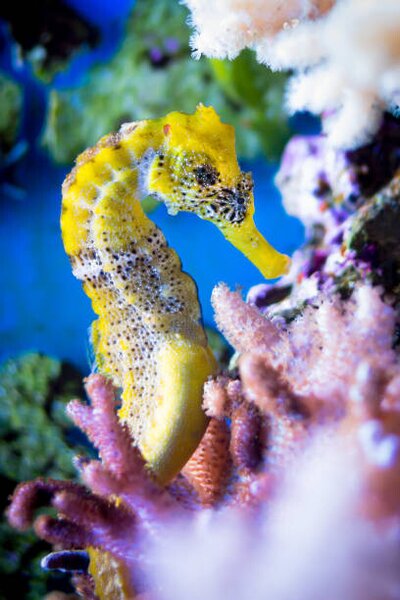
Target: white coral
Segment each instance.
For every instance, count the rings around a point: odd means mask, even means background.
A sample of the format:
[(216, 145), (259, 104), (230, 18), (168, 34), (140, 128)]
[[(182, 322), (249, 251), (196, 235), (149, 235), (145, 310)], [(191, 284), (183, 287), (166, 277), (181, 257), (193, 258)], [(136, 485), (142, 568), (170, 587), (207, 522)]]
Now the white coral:
[(275, 68), (294, 68), (298, 70), (289, 87), (288, 104), (291, 111), (307, 109), (317, 113), (327, 110), (331, 115), (323, 121), (332, 144), (339, 146), (356, 146), (366, 141), (379, 125), (381, 112), (400, 103), (400, 3), (396, 0), (381, 2), (377, 0), (347, 0), (338, 4), (327, 17), (317, 22), (302, 23), (298, 27), (280, 34), (269, 48), (258, 48), (258, 59), (271, 64)]
[(197, 56), (203, 54), (217, 58), (233, 58), (245, 47), (260, 44), (265, 40), (274, 36), (288, 24), (300, 19), (313, 18), (331, 6), (334, 0), (215, 0), (211, 2), (206, 0), (184, 0), (192, 13), (192, 20), (195, 30), (192, 40), (192, 45)]
[(349, 148), (355, 147), (367, 141), (378, 128), (383, 110), (392, 109), (400, 104), (400, 2), (396, 0), (345, 0), (338, 2), (313, 2), (266, 0), (241, 1), (237, 0), (221, 0), (212, 6), (205, 0), (187, 0), (197, 32), (191, 40), (197, 52), (219, 57), (226, 56), (231, 58), (247, 45), (255, 49), (259, 61), (267, 64), (275, 70), (291, 69), (296, 71), (288, 87), (287, 102), (290, 111), (307, 110), (318, 114), (325, 113), (324, 128), (334, 146)]

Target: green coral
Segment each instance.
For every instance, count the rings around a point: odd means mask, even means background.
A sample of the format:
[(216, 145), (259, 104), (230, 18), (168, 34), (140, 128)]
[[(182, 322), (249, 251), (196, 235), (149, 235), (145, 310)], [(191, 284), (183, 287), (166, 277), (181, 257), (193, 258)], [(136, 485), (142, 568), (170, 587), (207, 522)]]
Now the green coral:
[[(67, 364), (46, 356), (31, 353), (6, 361), (0, 368), (0, 459), (1, 507), (3, 511), (16, 483), (39, 476), (46, 476), (61, 479), (75, 477), (72, 458), (79, 450), (79, 438), (65, 412), (66, 403), (72, 398), (83, 395), (80, 373)], [(49, 575), (40, 569), (39, 556), (49, 551), (50, 547), (37, 539), (33, 532), (21, 533), (14, 531), (4, 519), (0, 524), (0, 544), (2, 551), (0, 558), (0, 600), (11, 598), (25, 598), (29, 600), (39, 600), (49, 590)], [(8, 595), (11, 588), (13, 595)]]
[(19, 128), (20, 122), (22, 103), (22, 92), (19, 85), (4, 73), (0, 72), (0, 104), (1, 108), (0, 115), (0, 152), (6, 154), (12, 147), (15, 143)]
[(224, 121), (232, 123), (237, 131), (238, 152), (243, 157), (252, 157), (263, 152), (269, 155), (278, 155), (289, 135), (287, 121), (282, 108), (285, 77), (281, 74), (273, 74), (256, 62), (254, 54), (247, 50), (233, 62), (202, 59), (197, 61), (191, 57), (189, 43), (189, 29), (186, 24), (187, 10), (177, 2), (138, 0), (128, 24), (126, 36), (120, 49), (109, 63), (92, 68), (83, 86), (67, 90), (52, 90), (43, 142), (57, 162), (68, 163), (86, 147), (92, 145), (103, 135), (118, 128), (122, 122), (159, 117), (172, 110), (192, 113), (199, 102), (214, 106)]
[(2, 440), (0, 444), (0, 475), (16, 482), (44, 475), (54, 477), (71, 477), (74, 473), (72, 462), (75, 447), (69, 437), (72, 430), (71, 423), (65, 414), (65, 402), (78, 395), (82, 395), (81, 376), (70, 367), (52, 358), (36, 354), (27, 354), (17, 359), (7, 361), (0, 369), (0, 434)]

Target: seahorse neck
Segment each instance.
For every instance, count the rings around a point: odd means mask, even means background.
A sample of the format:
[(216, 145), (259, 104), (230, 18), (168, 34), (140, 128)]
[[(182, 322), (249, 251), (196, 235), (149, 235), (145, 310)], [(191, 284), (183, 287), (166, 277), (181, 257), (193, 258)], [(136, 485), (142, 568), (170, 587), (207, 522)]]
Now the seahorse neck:
[(160, 150), (159, 148), (151, 147), (145, 151), (138, 157), (136, 159), (135, 169), (137, 174), (137, 184), (134, 193), (138, 200), (143, 200), (146, 196), (150, 195), (150, 192), (148, 182), (150, 168), (153, 161), (156, 155), (159, 154)]
[[(120, 138), (124, 146), (128, 147), (133, 160), (131, 166), (135, 172), (137, 177), (137, 183), (133, 192), (136, 198), (140, 200), (153, 193), (149, 190), (149, 172), (152, 164), (156, 156), (162, 156), (167, 150), (165, 147), (164, 121), (162, 119), (151, 121), (143, 121), (139, 123), (124, 124), (121, 128), (119, 134)], [(161, 201), (163, 199), (157, 198)]]

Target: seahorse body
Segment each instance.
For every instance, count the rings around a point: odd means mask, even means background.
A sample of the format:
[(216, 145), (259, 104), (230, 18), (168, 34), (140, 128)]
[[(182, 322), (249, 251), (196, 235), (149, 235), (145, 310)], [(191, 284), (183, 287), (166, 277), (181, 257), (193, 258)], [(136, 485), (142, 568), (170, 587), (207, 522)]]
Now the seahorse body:
[(240, 249), (270, 277), (282, 274), (288, 263), (287, 257), (278, 253), (260, 236), (253, 223), (254, 210), (251, 177), (240, 172), (235, 153), (233, 128), (221, 123), (213, 109), (200, 106), (194, 115), (172, 113), (163, 118), (124, 125), (119, 132), (102, 138), (96, 146), (77, 157), (76, 166), (64, 182), (61, 224), (65, 248), (71, 260), (75, 276), (81, 280), (99, 318), (93, 323), (92, 338), (99, 370), (112, 376), (114, 384), (122, 388), (121, 419), (126, 422), (150, 467), (161, 482), (166, 482), (178, 472), (194, 450), (205, 429), (206, 420), (201, 409), (202, 386), (207, 377), (215, 371), (216, 366), (200, 321), (201, 317), (195, 284), (189, 276), (182, 272), (179, 258), (168, 245), (161, 231), (147, 217), (140, 206), (140, 198), (151, 193), (165, 202), (170, 213), (187, 210), (215, 223), (229, 240)]

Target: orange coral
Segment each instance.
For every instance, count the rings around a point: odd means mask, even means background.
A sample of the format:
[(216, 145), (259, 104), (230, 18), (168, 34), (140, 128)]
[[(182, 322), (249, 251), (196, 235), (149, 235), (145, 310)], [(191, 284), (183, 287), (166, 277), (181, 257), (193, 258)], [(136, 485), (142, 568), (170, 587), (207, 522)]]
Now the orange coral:
[(215, 504), (222, 497), (231, 474), (232, 465), (229, 455), (229, 443), (230, 439), (229, 428), (225, 422), (212, 418), (209, 424), (205, 434), (199, 446), (191, 458), (182, 470), (183, 474), (197, 492), (201, 502), (205, 506), (210, 506)]

